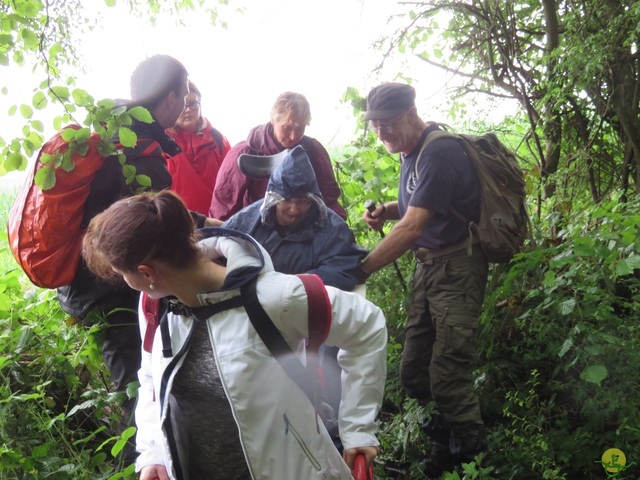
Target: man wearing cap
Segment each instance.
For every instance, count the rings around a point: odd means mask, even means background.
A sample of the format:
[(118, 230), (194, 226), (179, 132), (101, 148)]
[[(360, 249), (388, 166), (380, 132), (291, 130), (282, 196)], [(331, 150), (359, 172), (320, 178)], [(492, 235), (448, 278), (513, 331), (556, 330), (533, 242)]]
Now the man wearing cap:
[(433, 122), (425, 122), (417, 115), (414, 87), (401, 83), (383, 83), (368, 94), (365, 118), (390, 153), (400, 153), (401, 167), (398, 201), (379, 205), (372, 213), (364, 212), (363, 219), (373, 230), (380, 230), (386, 220), (398, 220), (390, 232), (361, 264), (361, 278), (365, 278), (400, 257), (408, 250), (413, 250), (417, 263), (412, 285), (410, 306), (400, 373), (403, 386), (408, 395), (424, 404), (435, 400), (438, 412), (422, 426), (430, 438), (430, 456), (423, 463), (427, 476), (435, 476), (473, 460), (474, 456), (486, 450), (487, 444), (478, 399), (473, 389), (471, 365), (477, 346), (479, 322), (488, 270), (487, 260), (478, 244), (470, 246), (467, 225), (449, 210), (453, 207), (471, 220), (478, 222), (480, 214), (480, 184), (475, 172), (461, 145), (455, 139), (441, 138), (422, 148), (429, 134), (440, 128)]
[[(135, 147), (120, 147), (129, 165), (135, 167), (137, 175), (147, 177), (149, 184), (147, 188), (154, 191), (160, 191), (171, 186), (171, 176), (166, 165), (166, 157), (181, 152), (176, 143), (165, 133), (165, 129), (173, 126), (184, 108), (188, 87), (188, 72), (180, 61), (167, 55), (155, 55), (142, 61), (133, 72), (130, 78), (131, 101), (124, 100), (117, 102), (129, 106), (144, 106), (151, 114), (153, 123), (146, 123), (134, 119), (129, 127), (138, 136)], [(129, 384), (136, 381), (141, 362), (141, 342), (137, 316), (139, 293), (123, 283), (110, 284), (102, 281), (89, 271), (84, 260), (80, 259), (72, 284), (58, 288), (57, 296), (62, 309), (85, 325), (92, 325), (101, 319), (106, 327), (103, 332), (102, 351), (115, 391), (125, 392)], [(84, 205), (83, 228), (86, 228), (92, 218), (117, 200), (136, 194), (143, 186), (137, 182), (138, 177), (129, 183), (123, 174), (123, 168), (116, 155), (106, 158), (92, 181), (90, 192)], [(122, 404), (125, 425), (132, 422), (136, 398), (130, 398)], [(132, 463), (137, 455), (131, 443), (123, 450), (126, 464)], [(197, 215), (199, 226), (203, 226), (206, 217)], [(111, 141), (120, 146), (120, 140), (117, 133)]]

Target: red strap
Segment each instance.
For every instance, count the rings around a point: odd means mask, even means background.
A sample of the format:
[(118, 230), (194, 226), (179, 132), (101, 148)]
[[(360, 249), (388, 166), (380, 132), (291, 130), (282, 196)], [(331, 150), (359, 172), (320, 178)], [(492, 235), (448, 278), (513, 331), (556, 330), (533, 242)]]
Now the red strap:
[(158, 314), (160, 303), (160, 299), (153, 299), (146, 294), (142, 292), (142, 309), (147, 322), (147, 326), (143, 343), (143, 347), (146, 352), (151, 353), (155, 334), (155, 332), (159, 324)]
[(329, 333), (332, 317), (332, 313), (330, 300), (324, 284), (320, 277), (315, 274), (298, 274), (306, 290), (308, 302), (308, 327), (309, 333), (308, 346), (309, 350), (316, 351), (321, 344), (325, 341)]

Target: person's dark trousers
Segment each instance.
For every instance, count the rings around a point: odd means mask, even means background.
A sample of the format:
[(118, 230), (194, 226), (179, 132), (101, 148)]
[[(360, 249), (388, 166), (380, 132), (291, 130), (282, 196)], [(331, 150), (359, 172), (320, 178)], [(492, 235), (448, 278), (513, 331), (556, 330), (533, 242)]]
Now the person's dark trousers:
[(430, 436), (442, 454), (443, 444), (448, 444), (448, 452), (455, 463), (473, 460), (473, 456), (486, 448), (486, 442), (478, 398), (473, 390), (471, 371), (471, 362), (476, 352), (479, 332), (479, 323), (488, 271), (487, 261), (479, 246), (474, 244), (471, 257), (465, 249), (458, 252), (418, 263), (413, 280), (410, 306), (400, 373), (403, 386), (409, 396), (423, 403), (434, 400), (443, 419), (438, 424), (437, 434)]
[[(105, 364), (109, 372), (114, 387), (114, 391), (125, 392), (129, 384), (138, 380), (137, 374), (141, 364), (141, 340), (136, 307), (132, 305), (128, 308), (116, 309), (108, 313), (105, 318), (107, 325), (104, 331), (102, 342), (102, 351)], [(122, 414), (121, 431), (134, 424), (134, 412), (137, 398), (126, 399), (122, 404)], [(123, 457), (126, 465), (134, 462), (137, 455), (135, 451), (135, 436), (132, 436), (123, 452)]]

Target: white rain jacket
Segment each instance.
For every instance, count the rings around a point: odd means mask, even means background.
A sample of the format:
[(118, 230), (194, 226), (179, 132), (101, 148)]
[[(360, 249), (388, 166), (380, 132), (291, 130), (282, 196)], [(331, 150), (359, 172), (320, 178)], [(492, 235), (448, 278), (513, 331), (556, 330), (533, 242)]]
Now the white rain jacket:
[[(249, 472), (254, 480), (319, 479), (350, 479), (352, 474), (333, 444), (321, 421), (317, 421), (313, 405), (270, 353), (251, 324), (242, 306), (211, 316), (207, 322), (213, 352), (238, 430)], [(358, 295), (327, 287), (332, 307), (332, 325), (325, 344), (340, 347), (338, 361), (342, 368), (342, 393), (339, 422), (341, 437), (345, 449), (377, 445), (375, 420), (381, 405), (386, 374), (386, 352), (387, 334), (384, 315), (379, 308)], [(204, 231), (210, 236), (198, 244), (209, 258), (226, 257), (228, 270), (224, 289), (199, 295), (201, 304), (214, 304), (240, 294), (240, 286), (258, 274), (257, 293), (261, 305), (295, 352), (304, 360), (304, 339), (308, 337), (307, 302), (305, 289), (298, 277), (274, 272), (267, 253), (250, 237), (230, 230), (211, 228)], [(168, 321), (173, 357), (163, 359), (161, 332), (157, 329), (151, 354), (143, 350), (138, 405), (136, 411), (138, 460), (136, 470), (151, 464), (165, 465), (172, 479), (178, 478), (171, 459), (169, 443), (174, 441), (162, 426), (168, 421), (166, 408), (174, 377), (182, 365), (186, 351), (185, 341), (194, 323), (194, 319), (169, 313)], [(142, 338), (146, 338), (146, 320), (141, 308), (140, 313)]]

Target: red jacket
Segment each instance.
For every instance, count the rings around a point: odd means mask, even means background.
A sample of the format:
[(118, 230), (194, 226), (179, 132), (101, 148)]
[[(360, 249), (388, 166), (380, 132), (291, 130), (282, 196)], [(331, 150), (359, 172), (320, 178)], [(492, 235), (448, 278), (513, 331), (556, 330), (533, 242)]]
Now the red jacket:
[(207, 125), (200, 133), (192, 133), (177, 126), (166, 131), (181, 148), (182, 153), (170, 158), (167, 163), (167, 167), (172, 177), (172, 190), (180, 196), (190, 210), (206, 215), (208, 214), (214, 187), (222, 161), (231, 148), (228, 140), (205, 119)]
[[(241, 209), (264, 197), (269, 178), (259, 179), (245, 177), (239, 170), (237, 163), (238, 156), (244, 153), (258, 155), (272, 155), (280, 152), (284, 149), (277, 144), (273, 136), (273, 126), (268, 123), (256, 127), (251, 130), (247, 139), (234, 146), (225, 157), (218, 174), (209, 211), (209, 216), (222, 220), (226, 220)], [(325, 148), (317, 140), (304, 135), (299, 143), (307, 153), (316, 176), (318, 185), (326, 205), (346, 220), (346, 210), (337, 202), (341, 192), (336, 182), (329, 156)]]

